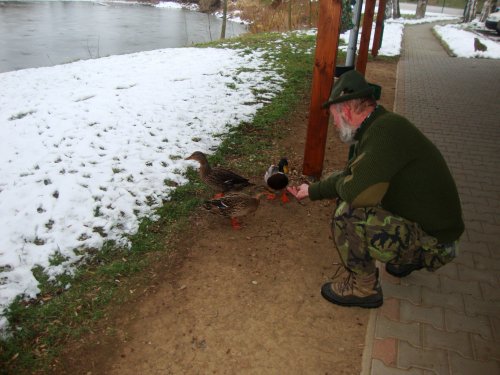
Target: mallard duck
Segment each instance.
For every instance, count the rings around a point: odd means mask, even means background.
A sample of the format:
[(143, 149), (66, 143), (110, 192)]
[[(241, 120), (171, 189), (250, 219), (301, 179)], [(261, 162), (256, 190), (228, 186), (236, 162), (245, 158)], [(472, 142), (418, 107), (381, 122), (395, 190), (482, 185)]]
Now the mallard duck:
[(216, 167), (212, 168), (209, 163), (204, 153), (196, 151), (184, 160), (194, 160), (200, 163), (199, 173), (202, 180), (218, 192), (223, 193), (216, 196), (223, 196), (226, 192), (234, 190), (240, 190), (248, 186), (254, 185), (248, 181), (249, 180), (227, 169)]
[(231, 193), (222, 197), (204, 201), (203, 207), (213, 213), (221, 216), (230, 218), (233, 229), (239, 229), (242, 227), (238, 221), (238, 218), (248, 215), (256, 211), (259, 205), (261, 196), (266, 193), (258, 193), (257, 195), (253, 196), (241, 193)]
[(284, 203), (290, 202), (286, 193), (286, 188), (289, 182), (288, 175), (287, 177), (288, 169), (288, 160), (285, 158), (281, 158), (277, 166), (275, 165), (271, 165), (266, 172), (264, 178), (267, 187), (273, 191), (273, 193), (267, 195), (269, 200), (277, 198), (275, 192), (281, 192), (281, 201)]

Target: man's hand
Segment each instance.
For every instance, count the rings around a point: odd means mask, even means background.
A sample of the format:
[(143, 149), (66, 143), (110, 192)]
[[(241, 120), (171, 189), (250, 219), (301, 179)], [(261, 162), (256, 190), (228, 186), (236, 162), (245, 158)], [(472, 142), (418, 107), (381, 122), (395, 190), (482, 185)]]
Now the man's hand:
[(291, 193), (297, 200), (301, 200), (309, 196), (309, 185), (307, 184), (303, 184), (299, 186), (295, 186), (287, 187), (287, 191)]

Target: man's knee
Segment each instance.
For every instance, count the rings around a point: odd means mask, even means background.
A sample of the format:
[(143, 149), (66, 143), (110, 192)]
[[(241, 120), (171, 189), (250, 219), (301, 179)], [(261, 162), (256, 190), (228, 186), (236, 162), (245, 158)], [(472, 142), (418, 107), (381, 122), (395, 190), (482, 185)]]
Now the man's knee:
[(380, 207), (374, 207), (352, 208), (347, 202), (340, 202), (336, 210), (332, 222), (332, 229), (337, 245), (353, 247), (363, 247), (354, 251), (358, 254), (367, 254), (371, 257), (383, 262), (388, 262), (394, 259), (407, 262), (413, 257), (412, 252), (416, 251), (420, 246), (419, 239), (424, 233), (419, 226)]

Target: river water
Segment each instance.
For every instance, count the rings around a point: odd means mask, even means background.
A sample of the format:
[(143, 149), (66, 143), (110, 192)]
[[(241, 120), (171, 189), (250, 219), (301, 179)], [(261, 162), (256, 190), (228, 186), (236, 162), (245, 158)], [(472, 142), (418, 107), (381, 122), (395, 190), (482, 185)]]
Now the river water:
[[(51, 66), (83, 59), (95, 58), (164, 48), (189, 46), (195, 43), (204, 42), (219, 39), (222, 21), (216, 17), (184, 9), (159, 8), (147, 5), (67, 1), (67, 2), (52, 1), (44, 2), (0, 1), (0, 73), (10, 71), (36, 67)], [(228, 21), (226, 29), (226, 37), (236, 36), (247, 31), (244, 25)]]

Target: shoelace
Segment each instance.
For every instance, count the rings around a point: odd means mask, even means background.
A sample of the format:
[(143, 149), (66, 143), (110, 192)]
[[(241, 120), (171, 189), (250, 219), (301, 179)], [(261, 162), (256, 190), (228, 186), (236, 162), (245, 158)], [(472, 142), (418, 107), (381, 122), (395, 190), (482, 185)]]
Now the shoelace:
[(356, 282), (356, 278), (354, 277), (354, 273), (348, 269), (342, 264), (337, 264), (338, 266), (334, 273), (331, 277), (332, 281), (335, 282), (335, 280), (341, 278), (342, 274), (346, 271), (347, 275), (348, 276), (342, 279), (338, 282), (339, 286), (339, 290), (343, 295), (345, 291), (349, 291), (354, 289), (354, 285)]

